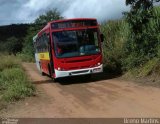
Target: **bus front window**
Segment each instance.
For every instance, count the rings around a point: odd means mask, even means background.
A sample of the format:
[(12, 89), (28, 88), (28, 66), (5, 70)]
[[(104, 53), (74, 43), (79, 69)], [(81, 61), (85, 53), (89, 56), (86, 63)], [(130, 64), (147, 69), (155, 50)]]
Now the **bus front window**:
[(96, 54), (100, 52), (100, 49), (98, 39), (98, 34), (97, 29), (88, 29), (86, 30), (79, 30), (69, 31), (53, 32), (53, 36), (54, 46), (55, 53), (58, 58), (72, 57), (85, 55), (89, 55)]

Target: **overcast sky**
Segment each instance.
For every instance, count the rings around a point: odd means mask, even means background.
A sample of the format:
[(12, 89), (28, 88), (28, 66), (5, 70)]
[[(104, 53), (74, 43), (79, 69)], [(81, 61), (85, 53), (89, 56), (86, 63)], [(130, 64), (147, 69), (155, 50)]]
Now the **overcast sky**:
[(25, 23), (32, 22), (41, 14), (50, 9), (57, 8), (60, 12), (65, 18), (84, 17), (92, 17), (96, 18), (100, 21), (115, 19), (122, 17), (122, 12), (125, 11), (129, 10), (129, 8), (125, 6), (125, 0), (0, 0), (0, 25), (5, 25), (15, 23)]

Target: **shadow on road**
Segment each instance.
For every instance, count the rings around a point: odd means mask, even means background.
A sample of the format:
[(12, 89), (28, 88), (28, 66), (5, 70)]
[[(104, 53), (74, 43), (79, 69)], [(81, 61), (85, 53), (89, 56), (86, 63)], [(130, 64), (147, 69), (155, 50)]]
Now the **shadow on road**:
[(51, 83), (55, 82), (51, 79), (46, 80), (34, 81), (32, 83), (37, 85), (44, 84)]
[(88, 83), (100, 81), (111, 79), (116, 78), (122, 76), (120, 75), (110, 74), (103, 72), (104, 73), (96, 74), (91, 75), (91, 77), (87, 76), (88, 75), (80, 76), (72, 77), (62, 78), (57, 81), (57, 83), (61, 83), (59, 84), (63, 85), (78, 84), (84, 83)]
[(94, 74), (90, 75), (92, 76), (87, 75), (79, 76), (69, 77), (57, 79), (55, 82), (55, 80), (50, 78), (50, 77), (46, 75), (44, 80), (33, 81), (33, 84), (39, 85), (42, 84), (55, 83), (59, 83), (61, 85), (66, 85), (77, 84), (90, 83), (100, 81), (111, 79), (120, 77), (122, 75), (118, 74), (114, 74), (103, 72), (104, 73)]

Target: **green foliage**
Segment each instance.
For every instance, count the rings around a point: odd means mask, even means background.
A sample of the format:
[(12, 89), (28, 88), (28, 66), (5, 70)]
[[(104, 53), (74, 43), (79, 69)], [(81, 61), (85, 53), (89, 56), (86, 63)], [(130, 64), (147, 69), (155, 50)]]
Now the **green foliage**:
[(24, 47), (22, 53), (32, 56), (34, 55), (34, 51), (33, 42), (33, 37), (35, 33), (36, 35), (37, 29), (36, 31), (35, 27), (32, 27), (28, 29), (28, 32), (26, 37), (25, 38)]
[(28, 30), (27, 33), (26, 37), (24, 38), (24, 42), (22, 52), (19, 54), (18, 55), (19, 59), (20, 57), (22, 61), (31, 62), (33, 62), (34, 58), (34, 51), (33, 40), (33, 36), (36, 35), (36, 34), (40, 29), (39, 30), (40, 26), (38, 25), (33, 24)]
[(109, 21), (101, 25), (101, 30), (102, 32), (105, 36), (105, 41), (103, 43), (103, 54), (104, 58), (103, 62), (105, 66), (105, 70), (107, 71), (116, 72), (121, 72), (121, 60), (124, 55), (124, 50), (123, 48), (124, 44), (128, 39), (128, 37), (130, 33), (128, 26), (128, 25), (125, 20), (118, 20), (116, 21)]
[[(12, 37), (16, 37), (18, 39), (23, 39), (25, 37), (27, 29), (29, 29), (27, 28), (31, 26), (28, 24), (10, 24), (12, 25), (8, 25), (0, 26), (0, 44), (3, 43), (5, 43), (8, 38)], [(24, 42), (22, 40), (19, 41)]]
[(1, 90), (4, 90), (3, 97), (6, 101), (13, 101), (18, 100), (27, 96), (31, 96), (33, 94), (34, 90), (34, 88), (28, 80), (22, 69), (18, 68), (13, 68), (9, 69), (6, 69), (1, 72), (0, 79)]
[(6, 43), (0, 42), (0, 52), (7, 52), (6, 47)]
[[(157, 66), (159, 65), (160, 61), (158, 58), (153, 58), (153, 59), (148, 61), (148, 62), (144, 64), (144, 66), (139, 69), (138, 77), (139, 75), (139, 77), (143, 77), (147, 76), (151, 74), (155, 71)], [(160, 72), (159, 71), (159, 73), (160, 73)]]
[(158, 7), (154, 7), (153, 9), (153, 1), (149, 0), (143, 0), (145, 1), (137, 0), (126, 0), (127, 5), (131, 5), (131, 9), (130, 12), (126, 13), (126, 19), (129, 25), (130, 35), (127, 42), (126, 42), (124, 46), (125, 52), (125, 57), (122, 63), (124, 68), (128, 70), (129, 69), (131, 69), (135, 67), (138, 67), (144, 64), (151, 59), (158, 56), (158, 47), (160, 43), (160, 18), (159, 19), (160, 13), (160, 8)]
[(13, 25), (0, 26), (0, 52), (6, 52), (12, 54), (18, 54), (16, 53), (21, 52), (23, 45), (24, 40), (23, 39), (26, 35), (26, 33), (27, 29), (31, 26), (28, 24), (11, 24)]
[(138, 54), (135, 52), (132, 53), (125, 57), (123, 57), (122, 62), (122, 69), (123, 71), (127, 71), (131, 69), (135, 69), (134, 68), (143, 66), (143, 65), (146, 61), (146, 59), (144, 55), (142, 54), (143, 55)]
[(23, 53), (19, 53), (18, 55), (17, 53), (17, 57), (23, 62), (35, 62), (35, 59), (33, 55), (31, 55)]
[(4, 61), (0, 61), (0, 65), (2, 65), (2, 66), (0, 70), (0, 90), (1, 94), (0, 99), (2, 103), (2, 100), (9, 101), (14, 101), (18, 100), (22, 98), (25, 98), (26, 96), (30, 96), (34, 94), (35, 89), (31, 83), (28, 79), (24, 71), (20, 65), (19, 60), (16, 58), (12, 56), (4, 56), (0, 55), (1, 59), (2, 57)]
[(14, 54), (15, 55), (19, 52), (21, 52), (22, 48), (22, 44), (18, 39), (14, 37), (9, 37), (11, 38), (8, 38), (4, 46), (4, 48), (6, 51), (7, 52), (10, 54)]
[(4, 71), (2, 70), (7, 69), (19, 67), (20, 63), (20, 60), (16, 59), (15, 60), (15, 56), (10, 56), (2, 54), (4, 55), (1, 55), (0, 53), (0, 56), (1, 60), (4, 60), (2, 61), (0, 61), (0, 71)]
[(9, 53), (10, 54), (14, 54), (15, 55), (19, 52), (21, 52), (23, 45), (22, 47), (22, 42), (18, 39), (15, 37), (11, 37), (7, 39), (6, 42), (2, 43), (0, 43), (1, 44), (0, 49), (0, 51)]
[[(127, 17), (125, 15), (125, 18), (121, 20), (113, 21), (109, 21), (101, 25), (101, 30), (102, 32), (105, 36), (105, 40), (102, 46), (103, 48), (103, 54), (105, 69), (107, 71), (116, 73), (119, 72), (127, 72), (127, 77), (133, 76), (134, 77), (142, 77), (150, 75), (150, 74), (155, 72), (160, 75), (160, 70), (157, 68), (160, 67), (160, 60), (159, 62), (160, 56), (160, 7), (154, 7), (153, 10), (151, 6), (151, 15), (152, 16), (147, 19), (146, 23), (142, 23), (138, 21), (142, 17), (146, 17), (142, 13), (136, 12), (136, 14), (131, 16), (133, 18)], [(137, 25), (135, 24), (138, 23), (137, 26), (140, 26), (136, 28), (132, 28)], [(131, 19), (131, 24), (128, 19), (128, 18)], [(129, 15), (130, 17), (130, 12)], [(136, 25), (131, 25), (134, 24)]]
[(52, 9), (54, 10), (50, 10), (45, 13), (46, 14), (41, 15), (35, 20), (35, 24), (46, 24), (50, 21), (62, 19), (64, 17), (60, 16), (60, 13), (56, 10), (58, 9)]
[(143, 77), (142, 78), (147, 76), (154, 75), (152, 74), (159, 76), (160, 74), (160, 59), (158, 58), (154, 58), (146, 62), (143, 66), (135, 67), (127, 71), (127, 72), (124, 76), (124, 77), (129, 79), (131, 78), (136, 78), (134, 77), (139, 78)]

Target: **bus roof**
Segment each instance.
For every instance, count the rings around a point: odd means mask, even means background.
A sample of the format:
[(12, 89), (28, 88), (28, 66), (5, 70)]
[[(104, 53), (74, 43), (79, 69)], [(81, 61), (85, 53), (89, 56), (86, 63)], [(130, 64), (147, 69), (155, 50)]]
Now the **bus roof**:
[(40, 35), (45, 31), (50, 29), (52, 23), (57, 23), (69, 21), (73, 21), (77, 20), (75, 21), (88, 20), (92, 20), (96, 21), (98, 19), (94, 18), (72, 18), (70, 19), (66, 19), (56, 20), (48, 22), (46, 26), (37, 34)]
[(72, 18), (70, 19), (65, 19), (53, 21), (48, 22), (49, 24), (53, 23), (62, 22), (70, 21), (74, 20), (72, 21), (77, 20), (98, 20), (95, 18)]

